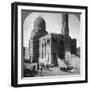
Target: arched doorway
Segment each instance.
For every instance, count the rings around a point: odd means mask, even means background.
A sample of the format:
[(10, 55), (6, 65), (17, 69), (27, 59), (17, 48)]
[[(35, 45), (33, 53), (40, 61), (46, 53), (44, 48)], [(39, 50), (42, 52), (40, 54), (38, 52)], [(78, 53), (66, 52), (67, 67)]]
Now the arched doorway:
[(59, 50), (58, 48), (59, 52), (59, 58), (64, 59), (64, 50), (65, 52), (64, 44), (64, 40), (60, 40), (59, 43)]

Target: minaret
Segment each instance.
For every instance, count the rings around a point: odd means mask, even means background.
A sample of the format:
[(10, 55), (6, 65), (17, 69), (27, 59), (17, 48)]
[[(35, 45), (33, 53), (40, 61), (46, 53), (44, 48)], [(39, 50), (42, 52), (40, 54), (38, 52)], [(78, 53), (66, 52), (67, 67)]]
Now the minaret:
[[(63, 13), (62, 16), (62, 34), (64, 37), (64, 42), (65, 56), (65, 61), (67, 61), (70, 65), (71, 60), (71, 56), (70, 47), (70, 42), (69, 31), (69, 27), (68, 23), (69, 25), (68, 18), (68, 14), (67, 13)], [(67, 65), (67, 64), (66, 63), (66, 65)]]
[(63, 13), (62, 16), (62, 31), (61, 31), (63, 35), (69, 36), (69, 29), (68, 22), (69, 24), (68, 19), (68, 14), (67, 13)]

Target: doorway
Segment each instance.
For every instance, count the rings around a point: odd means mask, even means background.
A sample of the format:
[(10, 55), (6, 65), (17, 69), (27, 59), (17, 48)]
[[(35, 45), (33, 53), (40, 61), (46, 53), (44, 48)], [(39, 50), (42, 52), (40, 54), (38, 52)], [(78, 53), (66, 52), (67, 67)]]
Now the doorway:
[(57, 55), (56, 53), (53, 53), (53, 62), (55, 66), (58, 66)]

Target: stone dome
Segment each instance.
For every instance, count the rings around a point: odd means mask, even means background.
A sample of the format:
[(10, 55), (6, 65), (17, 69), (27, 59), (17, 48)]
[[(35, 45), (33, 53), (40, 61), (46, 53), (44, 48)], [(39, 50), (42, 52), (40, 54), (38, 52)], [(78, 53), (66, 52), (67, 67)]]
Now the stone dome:
[(37, 17), (34, 23), (34, 28), (31, 33), (30, 39), (34, 39), (32, 40), (38, 39), (43, 36), (49, 33), (46, 31), (46, 25), (45, 21), (42, 17), (38, 17), (38, 19)]
[(40, 16), (37, 18), (36, 19), (34, 23), (34, 30), (38, 30), (36, 31), (41, 30), (45, 30), (46, 28), (46, 23), (44, 19)]

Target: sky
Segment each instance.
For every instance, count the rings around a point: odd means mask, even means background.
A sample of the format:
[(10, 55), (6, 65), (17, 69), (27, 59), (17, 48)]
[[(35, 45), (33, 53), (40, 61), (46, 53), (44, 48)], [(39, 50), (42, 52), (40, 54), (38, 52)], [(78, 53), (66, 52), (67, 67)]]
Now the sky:
[[(32, 29), (33, 31), (34, 26), (33, 25), (36, 18), (40, 16), (46, 21), (46, 31), (49, 33), (57, 33), (57, 34), (61, 33), (62, 23), (62, 13), (50, 13), (42, 12), (38, 12), (24, 11), (25, 12), (21, 11), (24, 13), (22, 13), (23, 19), (22, 17), (23, 21), (22, 19), (23, 25), (23, 43), (24, 47), (28, 47), (29, 43), (29, 41), (31, 34)], [(76, 38), (77, 40), (77, 47), (81, 46), (80, 45), (80, 15), (78, 14), (69, 14), (69, 36), (72, 38)]]

